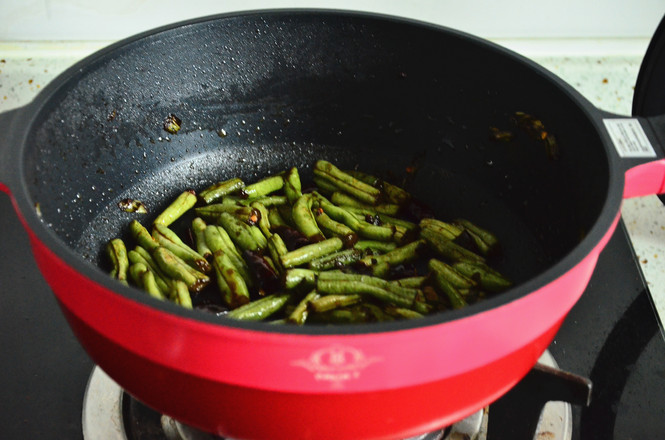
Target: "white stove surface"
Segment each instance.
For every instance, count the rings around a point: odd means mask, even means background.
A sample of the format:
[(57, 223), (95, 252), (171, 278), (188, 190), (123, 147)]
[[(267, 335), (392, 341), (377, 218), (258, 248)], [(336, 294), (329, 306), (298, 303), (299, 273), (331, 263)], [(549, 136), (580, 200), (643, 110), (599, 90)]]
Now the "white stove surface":
[[(494, 40), (499, 44), (506, 46), (544, 66), (574, 87), (595, 105), (604, 110), (623, 115), (630, 115), (634, 87), (644, 53), (648, 44), (648, 39), (570, 39)], [(0, 42), (0, 113), (26, 104), (53, 78), (79, 60), (112, 42), (108, 41), (84, 41)], [(625, 200), (622, 214), (641, 267), (662, 321), (665, 316), (665, 208), (656, 196)]]

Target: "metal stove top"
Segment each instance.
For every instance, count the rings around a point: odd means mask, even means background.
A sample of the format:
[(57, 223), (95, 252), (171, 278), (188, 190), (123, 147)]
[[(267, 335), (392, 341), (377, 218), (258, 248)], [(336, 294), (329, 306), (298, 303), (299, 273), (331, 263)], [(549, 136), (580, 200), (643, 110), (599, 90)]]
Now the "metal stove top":
[[(572, 406), (573, 439), (645, 439), (660, 438), (665, 429), (665, 341), (647, 289), (621, 225), (603, 253), (588, 289), (565, 321), (550, 350), (561, 368), (590, 378), (593, 383), (592, 401), (588, 408)], [(50, 290), (39, 274), (30, 251), (27, 236), (13, 211), (8, 197), (0, 194), (0, 262), (0, 387), (2, 394), (0, 413), (0, 437), (10, 440), (31, 438), (52, 439), (82, 439), (82, 412), (84, 391), (94, 366), (71, 333)], [(517, 438), (513, 428), (490, 423), (488, 439)], [(519, 413), (529, 411), (512, 403), (510, 393), (491, 407)]]

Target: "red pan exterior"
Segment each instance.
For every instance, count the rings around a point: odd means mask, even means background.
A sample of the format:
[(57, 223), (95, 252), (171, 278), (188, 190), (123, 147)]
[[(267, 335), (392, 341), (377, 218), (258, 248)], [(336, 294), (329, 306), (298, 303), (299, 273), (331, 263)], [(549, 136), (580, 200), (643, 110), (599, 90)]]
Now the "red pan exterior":
[[(88, 279), (63, 262), (31, 232), (30, 237), (38, 265), (54, 291), (75, 334), (96, 363), (140, 401), (201, 429), (243, 439), (294, 439), (325, 438), (344, 439), (405, 437), (450, 424), (492, 402), (520, 380), (551, 342), (562, 321), (586, 287), (600, 253), (617, 225), (618, 214), (612, 226), (594, 249), (575, 267), (531, 294), (492, 309), (457, 320), (400, 331), (342, 335), (307, 335), (261, 332), (220, 326), (172, 315), (128, 299)], [(295, 413), (302, 422), (293, 423)]]

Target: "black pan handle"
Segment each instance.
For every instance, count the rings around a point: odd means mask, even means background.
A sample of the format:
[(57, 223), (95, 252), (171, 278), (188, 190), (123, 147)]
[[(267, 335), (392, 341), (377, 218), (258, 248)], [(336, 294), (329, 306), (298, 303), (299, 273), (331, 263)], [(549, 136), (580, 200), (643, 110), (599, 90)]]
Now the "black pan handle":
[(18, 179), (18, 166), (16, 162), (16, 145), (17, 131), (16, 126), (21, 112), (21, 108), (17, 108), (9, 111), (0, 113), (0, 190), (10, 194)]
[(600, 123), (605, 126), (605, 131), (610, 139), (610, 144), (614, 145), (616, 154), (619, 158), (619, 165), (625, 176), (625, 181), (623, 197), (628, 198), (651, 195), (665, 194), (665, 115), (649, 117), (629, 117), (601, 111)]
[[(665, 145), (665, 21), (665, 17), (663, 17), (654, 33), (641, 64), (636, 83), (632, 109), (632, 114), (637, 117), (644, 117), (652, 130), (660, 145)], [(660, 193), (659, 198), (665, 204), (665, 196)]]
[[(651, 116), (646, 118), (646, 123), (648, 123), (653, 133), (655, 139), (655, 143), (660, 146), (661, 150), (665, 150), (665, 107), (662, 112), (664, 113), (657, 116)], [(657, 192), (657, 194), (661, 202), (665, 204), (665, 194), (662, 190)], [(665, 189), (665, 183), (662, 184), (660, 189)], [(665, 84), (661, 84), (664, 90), (665, 90)], [(663, 76), (663, 81), (665, 81), (665, 76)], [(662, 72), (665, 73), (665, 68)]]

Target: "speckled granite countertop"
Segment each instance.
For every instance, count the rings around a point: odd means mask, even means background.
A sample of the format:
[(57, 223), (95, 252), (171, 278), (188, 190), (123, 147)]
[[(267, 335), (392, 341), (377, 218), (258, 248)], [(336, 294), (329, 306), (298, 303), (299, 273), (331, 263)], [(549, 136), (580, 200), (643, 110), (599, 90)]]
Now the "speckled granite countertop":
[[(599, 108), (618, 114), (630, 115), (633, 92), (640, 65), (648, 40), (624, 41), (522, 41), (498, 40), (497, 43), (504, 45), (530, 58), (552, 71), (574, 87)], [(83, 57), (105, 46), (111, 42), (52, 42), (0, 43), (0, 112), (26, 104), (54, 77)], [(665, 208), (656, 196), (625, 200), (622, 213), (638, 258), (662, 321), (665, 316)]]

